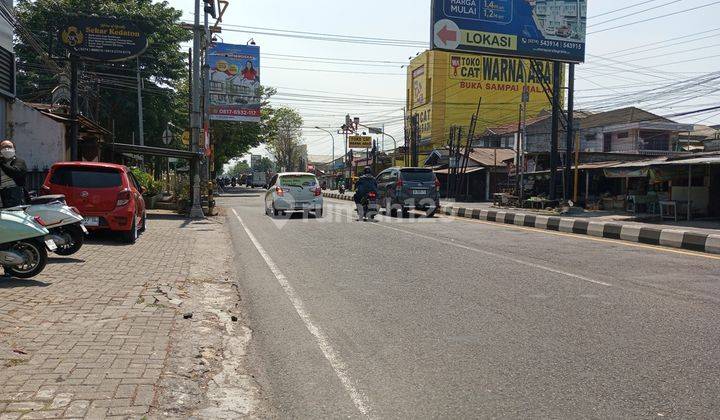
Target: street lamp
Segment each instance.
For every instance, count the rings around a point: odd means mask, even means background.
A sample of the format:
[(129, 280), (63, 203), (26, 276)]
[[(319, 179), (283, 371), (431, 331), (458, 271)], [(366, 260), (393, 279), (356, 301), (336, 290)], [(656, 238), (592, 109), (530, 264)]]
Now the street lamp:
[(328, 133), (331, 136), (332, 140), (332, 160), (331, 162), (332, 172), (334, 175), (335, 166), (335, 162), (334, 164), (335, 158), (335, 139), (332, 132), (326, 129), (324, 129), (316, 125), (315, 129)]

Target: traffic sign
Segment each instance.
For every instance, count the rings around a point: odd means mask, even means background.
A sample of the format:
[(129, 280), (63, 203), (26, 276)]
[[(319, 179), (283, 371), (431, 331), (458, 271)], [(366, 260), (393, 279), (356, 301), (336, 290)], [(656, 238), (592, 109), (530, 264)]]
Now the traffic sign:
[(162, 140), (165, 145), (169, 145), (173, 142), (174, 138), (174, 136), (172, 132), (169, 127), (164, 130), (162, 137)]
[(370, 149), (372, 146), (372, 136), (350, 136), (348, 139), (348, 148), (353, 149)]

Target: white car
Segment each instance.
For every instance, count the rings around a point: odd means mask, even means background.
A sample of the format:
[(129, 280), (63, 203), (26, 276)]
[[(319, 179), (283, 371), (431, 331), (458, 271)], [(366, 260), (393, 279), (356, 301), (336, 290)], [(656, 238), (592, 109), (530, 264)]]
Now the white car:
[(323, 200), (321, 187), (315, 175), (308, 173), (281, 173), (274, 176), (269, 183), (269, 188), (266, 193), (264, 206), (266, 215), (271, 215), (276, 216), (289, 211), (302, 211), (307, 213), (312, 211), (317, 219), (323, 216)]

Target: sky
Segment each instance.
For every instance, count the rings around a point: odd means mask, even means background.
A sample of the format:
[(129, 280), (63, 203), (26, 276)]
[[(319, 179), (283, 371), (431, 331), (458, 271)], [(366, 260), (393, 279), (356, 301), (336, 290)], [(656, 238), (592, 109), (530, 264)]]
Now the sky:
[[(222, 24), (223, 32), (220, 36), (224, 42), (243, 44), (252, 38), (261, 47), (262, 59), (261, 80), (263, 85), (276, 87), (279, 93), (272, 101), (275, 106), (288, 105), (299, 111), (304, 119), (303, 137), (310, 154), (332, 154), (332, 141), (329, 135), (313, 127), (318, 126), (334, 131), (343, 123), (345, 114), (360, 117), (362, 123), (379, 126), (385, 124), (386, 132), (400, 140), (403, 136), (402, 109), (405, 103), (406, 71), (402, 66), (430, 45), (430, 0), (305, 0), (229, 0), (230, 4)], [(670, 115), (720, 105), (720, 80), (699, 79), (703, 74), (720, 70), (720, 1), (706, 0), (588, 0), (587, 62), (577, 67), (576, 108), (594, 110), (633, 105), (661, 115)], [(416, 41), (418, 46), (385, 46), (283, 37), (268, 35), (270, 29)], [(720, 124), (720, 111), (673, 118), (682, 123)], [(194, 0), (169, 0), (170, 5), (183, 10), (186, 22), (193, 20)], [(678, 88), (676, 92), (653, 99), (641, 90)], [(335, 154), (343, 147), (340, 136), (336, 135)], [(265, 154), (261, 148), (252, 152)], [(393, 146), (388, 138), (386, 146)]]

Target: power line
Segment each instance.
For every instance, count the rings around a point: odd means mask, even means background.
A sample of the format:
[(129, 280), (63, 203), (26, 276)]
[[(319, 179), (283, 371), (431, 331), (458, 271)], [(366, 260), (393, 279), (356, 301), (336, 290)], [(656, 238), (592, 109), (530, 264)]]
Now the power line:
[(637, 24), (657, 20), (663, 18), (693, 11), (715, 5), (720, 3), (720, 1), (713, 1), (715, 2), (708, 3), (698, 6), (692, 8), (686, 9), (663, 15), (653, 17), (628, 23), (620, 25), (602, 29), (587, 33), (589, 35), (604, 32)]

